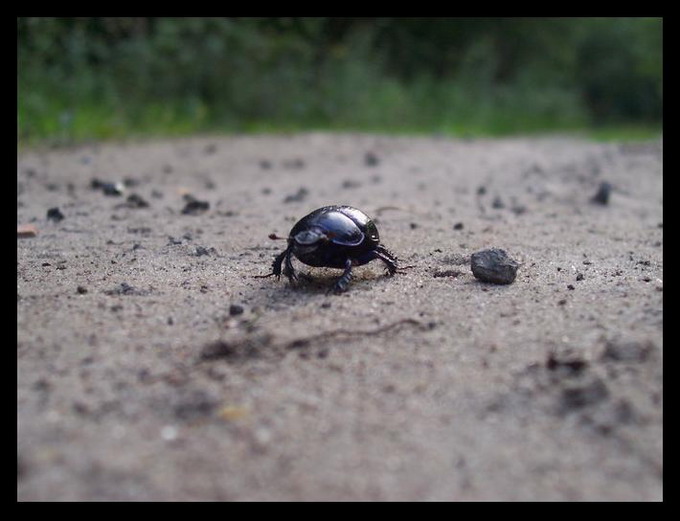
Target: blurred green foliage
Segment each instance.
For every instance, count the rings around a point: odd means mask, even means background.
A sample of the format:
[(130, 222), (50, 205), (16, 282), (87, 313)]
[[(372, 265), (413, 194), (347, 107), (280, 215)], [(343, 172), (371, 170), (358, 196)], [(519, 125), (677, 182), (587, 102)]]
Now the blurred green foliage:
[(18, 140), (31, 143), (47, 140), (55, 142), (149, 134), (171, 135), (202, 131), (232, 131), (332, 129), (392, 132), (434, 132), (489, 135), (552, 130), (576, 130), (595, 127), (660, 128), (662, 108), (662, 20), (658, 18), (97, 18), (40, 18), (18, 18)]

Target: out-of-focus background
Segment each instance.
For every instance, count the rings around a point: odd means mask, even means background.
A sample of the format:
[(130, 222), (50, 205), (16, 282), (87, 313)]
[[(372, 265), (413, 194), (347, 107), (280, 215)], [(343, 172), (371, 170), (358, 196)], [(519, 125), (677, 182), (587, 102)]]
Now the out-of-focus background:
[(72, 18), (22, 17), (17, 19), (18, 55), (18, 144), (52, 143), (57, 144), (119, 137), (184, 135), (199, 132), (241, 132), (331, 130), (401, 133), (440, 133), (457, 136), (498, 135), (543, 132), (582, 132), (596, 137), (637, 138), (659, 135), (662, 121), (662, 18), (305, 18), (283, 17), (249, 18), (136, 18), (130, 17)]

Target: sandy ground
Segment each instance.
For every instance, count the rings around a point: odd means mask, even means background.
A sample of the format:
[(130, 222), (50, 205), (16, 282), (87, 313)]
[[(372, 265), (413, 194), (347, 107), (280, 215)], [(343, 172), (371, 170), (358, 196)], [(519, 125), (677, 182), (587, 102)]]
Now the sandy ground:
[[(18, 500), (62, 500), (417, 501), (440, 500), (662, 500), (663, 479), (662, 352), (663, 300), (662, 143), (604, 144), (565, 138), (482, 140), (320, 134), (210, 138), (128, 144), (96, 144), (69, 149), (21, 152), (18, 157), (17, 223), (35, 226), (37, 236), (17, 239), (17, 348)], [(339, 270), (295, 266), (312, 276), (293, 287), (285, 279), (260, 278), (284, 244), (268, 239), (270, 232), (285, 236), (297, 219), (319, 206), (341, 203), (359, 207), (376, 220), (384, 244), (411, 268), (389, 278), (378, 261), (359, 268), (347, 294), (327, 294)], [(470, 269), (470, 254), (491, 247), (502, 248), (522, 266), (510, 286), (476, 281)], [(124, 195), (116, 197), (92, 187), (92, 179), (127, 182)], [(602, 180), (613, 185), (608, 205), (591, 202)], [(186, 193), (210, 205), (185, 214)], [(47, 219), (47, 210), (57, 207), (64, 219)]]

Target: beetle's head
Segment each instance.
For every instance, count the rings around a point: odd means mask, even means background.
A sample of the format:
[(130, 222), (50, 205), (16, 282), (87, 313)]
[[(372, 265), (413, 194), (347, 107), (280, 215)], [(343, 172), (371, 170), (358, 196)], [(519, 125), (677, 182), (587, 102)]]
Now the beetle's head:
[(312, 227), (299, 232), (295, 235), (289, 238), (296, 250), (301, 253), (308, 253), (315, 250), (330, 239), (326, 233), (320, 227)]

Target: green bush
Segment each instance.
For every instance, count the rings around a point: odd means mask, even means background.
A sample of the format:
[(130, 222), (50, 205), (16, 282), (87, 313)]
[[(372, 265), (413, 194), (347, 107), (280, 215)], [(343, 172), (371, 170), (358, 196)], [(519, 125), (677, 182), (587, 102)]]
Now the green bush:
[(55, 142), (146, 134), (182, 134), (199, 131), (292, 130), (308, 128), (497, 134), (549, 130), (570, 130), (603, 125), (660, 125), (662, 104), (661, 19), (328, 18), (18, 18), (18, 138), (29, 143), (46, 139)]

